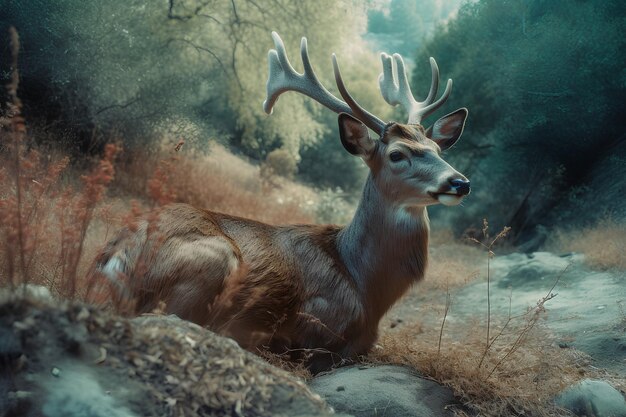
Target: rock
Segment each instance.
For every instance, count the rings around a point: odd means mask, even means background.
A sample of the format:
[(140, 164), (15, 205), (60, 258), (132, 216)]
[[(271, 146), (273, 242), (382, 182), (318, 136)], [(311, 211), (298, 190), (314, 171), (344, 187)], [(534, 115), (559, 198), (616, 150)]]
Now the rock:
[[(172, 338), (180, 343), (181, 350), (195, 356), (188, 366), (193, 369), (193, 362), (197, 363), (197, 375), (189, 375), (182, 372), (174, 377), (179, 380), (193, 379), (208, 372), (220, 377), (219, 381), (214, 377), (205, 378), (209, 384), (215, 385), (213, 389), (228, 385), (237, 392), (247, 391), (248, 402), (253, 410), (242, 409), (241, 415), (260, 415), (294, 417), (328, 416), (332, 412), (320, 396), (310, 391), (304, 383), (287, 372), (272, 366), (257, 356), (243, 349), (232, 339), (220, 336), (195, 324), (181, 319), (174, 315), (164, 316), (147, 315), (130, 320), (137, 336), (152, 339), (159, 334), (163, 344), (170, 343)], [(188, 387), (183, 394), (211, 396), (211, 391), (201, 385)], [(180, 356), (175, 354), (172, 360), (174, 366)], [(150, 356), (156, 355), (148, 350)]]
[(406, 367), (391, 365), (369, 366), (360, 366), (356, 365), (337, 369), (330, 373), (321, 375), (313, 379), (310, 383), (310, 387), (321, 396), (338, 411), (352, 414), (357, 417), (380, 416), (409, 417), (435, 417), (452, 416), (453, 412), (447, 408), (458, 404), (450, 390), (432, 381), (422, 378), (414, 371)]
[[(584, 264), (584, 255), (574, 253), (559, 255), (547, 252), (537, 252), (530, 254), (515, 253), (496, 256), (491, 262), (490, 304), (492, 316), (504, 319), (510, 314), (514, 317), (523, 315), (531, 308), (535, 308), (550, 292), (553, 296), (541, 307), (546, 320), (543, 322), (563, 348), (577, 349), (591, 356), (594, 366), (606, 368), (620, 375), (626, 375), (626, 339), (624, 315), (619, 301), (626, 299), (625, 273), (621, 271), (595, 271)], [(478, 280), (453, 292), (453, 297), (458, 301), (452, 305), (448, 313), (447, 322), (451, 323), (465, 321), (484, 314), (487, 303), (487, 283), (483, 280)], [(552, 288), (558, 280), (556, 287)]]
[(198, 416), (229, 415), (303, 417), (321, 417), (333, 414), (331, 408), (302, 381), (285, 371), (272, 366), (255, 355), (240, 348), (234, 341), (172, 316), (151, 316), (129, 320), (90, 306), (51, 299), (11, 296), (0, 302), (0, 329), (4, 329), (8, 340), (20, 340), (22, 345), (8, 343), (4, 348), (7, 359), (19, 354), (24, 359), (21, 367), (14, 366), (8, 379), (0, 368), (0, 415), (22, 416), (43, 415), (48, 417), (109, 416), (116, 417), (193, 415)]
[(13, 299), (27, 298), (31, 300), (36, 300), (44, 302), (50, 302), (54, 298), (47, 287), (39, 285), (29, 284), (17, 285), (14, 289), (6, 287), (4, 288), (0, 288), (0, 304), (7, 302)]
[(551, 285), (559, 274), (562, 274), (571, 263), (580, 260), (580, 255), (574, 256), (563, 257), (547, 252), (535, 252), (528, 254), (523, 254), (517, 253), (501, 257), (494, 258), (492, 270), (494, 274), (503, 277), (498, 281), (498, 285), (502, 288), (536, 288), (537, 284), (547, 286)]
[(10, 328), (2, 326), (0, 329), (0, 371), (1, 371), (8, 367), (22, 355), (22, 348), (20, 340), (14, 335)]
[[(622, 329), (616, 328), (607, 328), (603, 329), (598, 326), (594, 328), (594, 331), (588, 331), (585, 333), (579, 332), (575, 341), (575, 347), (587, 353), (593, 357), (595, 366), (611, 369), (625, 376), (626, 376), (626, 361), (623, 359), (626, 358), (626, 334)], [(603, 331), (596, 331), (595, 329), (600, 329)]]
[(586, 379), (570, 387), (556, 397), (555, 402), (558, 406), (562, 407), (572, 412), (577, 416), (596, 417), (626, 417), (626, 401), (622, 394), (605, 381)]
[(59, 371), (54, 380), (48, 379), (41, 385), (45, 387), (46, 395), (41, 405), (41, 410), (46, 417), (81, 417), (85, 416), (96, 417), (138, 417), (139, 413), (134, 413), (125, 406), (120, 404), (117, 398), (107, 394), (107, 392), (98, 381), (99, 377), (95, 375), (93, 370), (86, 366), (74, 363), (63, 366), (63, 374)]

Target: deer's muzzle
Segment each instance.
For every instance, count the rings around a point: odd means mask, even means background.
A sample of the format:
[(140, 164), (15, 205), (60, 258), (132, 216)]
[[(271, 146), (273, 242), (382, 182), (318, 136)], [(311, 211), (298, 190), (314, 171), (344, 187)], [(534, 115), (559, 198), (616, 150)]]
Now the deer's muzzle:
[(457, 194), (462, 195), (468, 195), (470, 192), (470, 181), (465, 179), (457, 178), (458, 179), (454, 179), (450, 180), (450, 184), (453, 190), (455, 190)]

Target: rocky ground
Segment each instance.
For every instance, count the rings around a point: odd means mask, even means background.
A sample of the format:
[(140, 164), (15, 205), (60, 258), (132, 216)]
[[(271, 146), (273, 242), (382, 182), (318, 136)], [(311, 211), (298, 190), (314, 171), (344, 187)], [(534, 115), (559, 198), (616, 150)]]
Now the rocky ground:
[[(559, 255), (547, 252), (536, 252), (531, 254), (515, 253), (491, 259), (489, 284), (492, 336), (512, 317), (519, 322), (529, 320), (528, 315), (537, 314), (540, 318), (536, 323), (546, 344), (536, 349), (544, 349), (549, 345), (552, 353), (560, 351), (569, 358), (580, 358), (576, 366), (580, 382), (556, 397), (555, 403), (581, 416), (626, 416), (626, 402), (624, 396), (626, 385), (626, 274), (622, 271), (599, 271), (589, 268), (580, 254), (567, 254)], [(464, 343), (463, 336), (449, 335), (460, 330), (484, 333), (487, 320), (487, 289), (486, 260), (481, 277), (448, 290), (451, 302), (446, 315), (444, 337), (449, 336), (443, 343)], [(441, 328), (445, 308), (446, 290), (423, 288), (418, 285), (389, 313), (382, 325), (382, 334), (392, 335), (416, 325), (420, 330)], [(510, 325), (508, 329), (515, 335), (519, 326), (514, 331)]]
[(28, 299), (10, 297), (0, 303), (0, 416), (96, 417), (173, 416), (280, 416), (291, 417), (325, 416), (331, 414), (330, 408), (300, 380), (243, 350), (234, 342), (174, 317), (150, 316), (127, 320), (87, 306), (50, 301), (44, 298)]
[[(619, 271), (595, 271), (585, 266), (583, 255), (577, 254), (558, 255), (547, 252), (537, 252), (529, 254), (515, 253), (504, 256), (498, 256), (490, 261), (490, 298), (492, 319), (501, 321), (510, 315), (515, 316), (523, 314), (549, 294), (554, 296), (544, 303), (545, 315), (541, 324), (550, 331), (563, 349), (574, 348), (589, 355), (596, 367), (607, 369), (626, 379), (626, 273)], [(418, 284), (408, 296), (391, 311), (387, 318), (386, 327), (402, 328), (402, 323), (410, 323), (411, 318), (418, 318), (423, 326), (435, 326), (441, 323), (441, 303), (446, 300), (442, 291), (422, 291)], [(487, 280), (483, 278), (472, 281), (466, 285), (450, 290), (452, 302), (445, 321), (450, 325), (477, 320), (485, 323), (487, 312)]]
[[(0, 301), (0, 416), (94, 417), (176, 416), (327, 416), (337, 412), (344, 416), (451, 416), (458, 412), (473, 414), (451, 390), (421, 376), (408, 367), (380, 364), (359, 364), (339, 369), (312, 379), (309, 384), (241, 349), (234, 342), (171, 316), (148, 316), (127, 320), (87, 306), (54, 301), (42, 291), (26, 298), (5, 294)], [(542, 326), (553, 335), (554, 341), (563, 352), (581, 352), (596, 379), (586, 375), (554, 397), (554, 403), (579, 416), (626, 416), (626, 403), (623, 390), (626, 382), (626, 277), (623, 273), (594, 271), (585, 266), (581, 255), (558, 255), (540, 252), (528, 255), (516, 253), (492, 259), (490, 270), (490, 298), (493, 321), (511, 315), (523, 314), (544, 298)], [(422, 327), (440, 327), (445, 293), (435, 287), (417, 286), (390, 313), (381, 325), (383, 335), (393, 335), (418, 318)], [(452, 302), (446, 317), (451, 330), (456, 325), (485, 319), (487, 281), (481, 278), (449, 290)]]

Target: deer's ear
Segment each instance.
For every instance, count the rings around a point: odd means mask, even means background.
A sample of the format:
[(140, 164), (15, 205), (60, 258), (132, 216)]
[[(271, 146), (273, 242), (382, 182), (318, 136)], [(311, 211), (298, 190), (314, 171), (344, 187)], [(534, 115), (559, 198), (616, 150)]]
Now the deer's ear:
[(345, 149), (352, 154), (360, 157), (367, 158), (374, 152), (376, 145), (375, 141), (370, 138), (367, 127), (361, 122), (352, 116), (346, 113), (340, 113), (338, 118), (340, 135), (341, 141)]
[(430, 127), (426, 130), (426, 136), (436, 142), (441, 148), (443, 150), (450, 148), (458, 141), (463, 131), (468, 112), (467, 108), (462, 108), (444, 116), (438, 120)]

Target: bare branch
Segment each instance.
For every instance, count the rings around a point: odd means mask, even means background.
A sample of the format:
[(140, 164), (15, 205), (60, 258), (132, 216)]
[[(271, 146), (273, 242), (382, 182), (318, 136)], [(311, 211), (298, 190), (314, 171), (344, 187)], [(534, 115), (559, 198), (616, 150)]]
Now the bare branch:
[(198, 45), (191, 41), (186, 39), (178, 38), (173, 38), (168, 40), (167, 45), (169, 45), (174, 42), (181, 42), (187, 44), (191, 46), (198, 52), (205, 52), (212, 56), (216, 60), (220, 66), (223, 72), (227, 74), (226, 68), (221, 60), (216, 53), (209, 49), (205, 47)]
[(139, 97), (135, 96), (135, 97), (128, 101), (124, 103), (118, 103), (106, 106), (97, 110), (94, 114), (94, 115), (98, 115), (112, 109), (116, 108), (123, 109), (128, 107), (140, 101)]
[(218, 19), (213, 16), (204, 13), (200, 13), (211, 1), (206, 1), (195, 8), (190, 14), (184, 15), (177, 14), (174, 12), (175, 4), (175, 0), (169, 0), (168, 5), (168, 18), (173, 20), (186, 21), (190, 20), (194, 17), (204, 17), (214, 21), (219, 24), (222, 24)]

